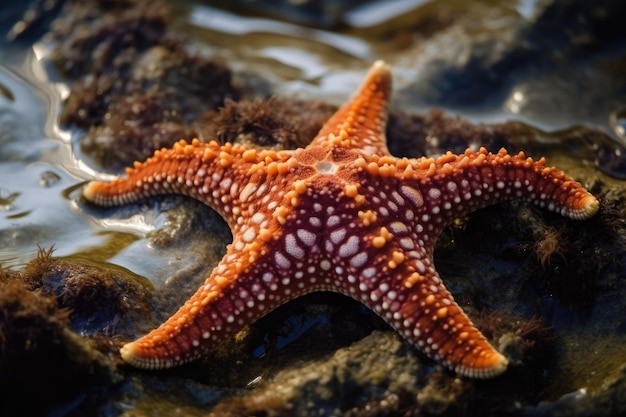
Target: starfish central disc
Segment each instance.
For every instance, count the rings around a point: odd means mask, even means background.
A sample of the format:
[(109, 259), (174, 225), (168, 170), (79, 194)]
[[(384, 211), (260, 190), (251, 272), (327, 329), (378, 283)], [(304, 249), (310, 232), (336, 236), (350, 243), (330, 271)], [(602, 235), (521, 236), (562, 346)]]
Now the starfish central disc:
[(193, 360), (227, 336), (232, 335), (286, 301), (309, 292), (323, 290), (339, 292), (363, 302), (424, 354), (464, 376), (479, 378), (495, 377), (507, 368), (507, 359), (496, 351), (455, 302), (434, 268), (433, 255), (435, 241), (445, 225), (454, 219), (486, 206), (513, 199), (523, 200), (574, 219), (585, 219), (597, 213), (599, 201), (572, 179), (539, 161), (502, 151), (492, 154), (483, 149), (456, 155), (449, 152), (437, 159), (426, 158), (412, 159), (393, 157), (388, 151), (384, 133), (391, 87), (391, 74), (388, 65), (376, 61), (357, 94), (334, 114), (307, 148), (294, 151), (257, 150), (240, 145), (180, 141), (171, 148), (157, 151), (152, 158), (127, 170), (127, 177), (109, 183), (91, 182), (82, 190), (85, 199), (102, 206), (120, 205), (163, 194), (183, 194), (202, 201), (223, 216), (233, 231), (233, 241), (225, 256), (194, 295), (160, 327), (120, 349), (123, 359), (134, 366), (151, 369), (172, 367)]

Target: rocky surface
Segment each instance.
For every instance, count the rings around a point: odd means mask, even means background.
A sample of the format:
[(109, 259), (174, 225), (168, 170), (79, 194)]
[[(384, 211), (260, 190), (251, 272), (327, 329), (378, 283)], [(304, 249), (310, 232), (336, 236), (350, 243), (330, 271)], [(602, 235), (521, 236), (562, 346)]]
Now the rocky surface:
[[(626, 56), (619, 2), (597, 1), (589, 11), (585, 2), (553, 0), (524, 15), (499, 5), (489, 12), (506, 20), (478, 19), (474, 28), (467, 21), (485, 12), (484, 6), (424, 6), (411, 13), (420, 24), (376, 25), (377, 47), (395, 45), (394, 62), (414, 80), (398, 90), (387, 132), (390, 149), (398, 156), (436, 155), (446, 150), (461, 152), (467, 147), (506, 148), (542, 156), (575, 178), (601, 199), (600, 214), (586, 222), (574, 222), (521, 203), (509, 203), (481, 210), (450, 225), (440, 237), (435, 255), (437, 268), (457, 301), (511, 362), (510, 369), (498, 379), (483, 381), (464, 380), (427, 360), (361, 304), (333, 293), (312, 294), (286, 304), (192, 364), (161, 372), (143, 372), (123, 365), (117, 352), (122, 343), (137, 337), (172, 313), (194, 291), (222, 255), (232, 236), (217, 215), (201, 205), (183, 198), (165, 198), (130, 207), (102, 210), (82, 204), (73, 187), (63, 191), (78, 218), (98, 219), (99, 233), (108, 232), (124, 219), (136, 217), (156, 225), (144, 234), (110, 233), (108, 243), (56, 258), (46, 246), (25, 266), (0, 269), (0, 389), (11, 399), (0, 407), (20, 407), (34, 415), (339, 416), (612, 416), (626, 413), (625, 293), (626, 199), (619, 132), (598, 121), (597, 113), (607, 117), (626, 105), (620, 69)], [(60, 124), (77, 132), (76, 145), (89, 165), (113, 173), (181, 137), (199, 137), (286, 149), (306, 145), (337, 104), (288, 96), (271, 97), (258, 89), (258, 81), (230, 68), (237, 65), (195, 46), (202, 41), (178, 32), (168, 4), (130, 0), (51, 3), (58, 16), (49, 28), (57, 77), (71, 88), (60, 115)], [(540, 113), (536, 125), (515, 121), (479, 124), (449, 112), (494, 101), (505, 107), (523, 89), (525, 117)], [(148, 279), (113, 264), (121, 248), (162, 266), (161, 276)], [(20, 192), (0, 194), (0, 204), (7, 204), (7, 222), (30, 214), (12, 211), (20, 205)], [(20, 159), (20, 154), (3, 152), (24, 140), (0, 137), (1, 164)], [(1, 225), (3, 242), (26, 238), (25, 230)], [(416, 112), (406, 102), (419, 93), (417, 105), (428, 103), (448, 108)], [(544, 102), (556, 90), (556, 103), (566, 103), (561, 119)], [(14, 39), (24, 39), (30, 25), (42, 24), (34, 17), (26, 20)], [(47, 187), (77, 185), (52, 171), (56, 177)], [(38, 393), (38, 402), (25, 403), (18, 399), (23, 392)], [(446, 49), (446, 38), (461, 36), (456, 50)], [(357, 25), (336, 30), (364, 36)], [(3, 103), (19, 102), (6, 87)], [(424, 53), (424, 42), (440, 54), (434, 57)], [(572, 89), (555, 80), (562, 74)], [(603, 104), (585, 112), (595, 99)], [(568, 101), (574, 96), (582, 96), (579, 104)], [(563, 25), (547, 24), (561, 18)]]

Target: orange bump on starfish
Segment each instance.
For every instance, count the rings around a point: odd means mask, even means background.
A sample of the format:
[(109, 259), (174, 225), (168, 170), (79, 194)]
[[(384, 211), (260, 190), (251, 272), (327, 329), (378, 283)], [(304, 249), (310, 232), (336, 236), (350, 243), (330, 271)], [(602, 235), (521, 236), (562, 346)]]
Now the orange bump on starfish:
[(390, 67), (380, 61), (374, 64), (358, 93), (335, 113), (307, 148), (288, 151), (251, 149), (241, 145), (178, 141), (171, 149), (158, 150), (152, 158), (127, 170), (127, 177), (109, 183), (91, 182), (83, 189), (84, 198), (100, 206), (120, 205), (163, 194), (183, 194), (202, 201), (223, 216), (233, 231), (233, 243), (220, 263), (193, 296), (169, 320), (145, 336), (122, 347), (122, 358), (134, 366), (151, 369), (172, 367), (193, 360), (225, 338), (289, 300), (311, 291), (335, 291), (359, 300), (372, 309), (421, 352), (463, 376), (486, 379), (503, 373), (509, 361), (495, 350), (454, 301), (434, 268), (433, 253), (436, 239), (444, 227), (454, 219), (481, 208), (511, 199), (523, 200), (574, 219), (586, 219), (597, 213), (600, 202), (578, 183), (539, 160), (508, 154), (504, 149), (493, 155), (483, 148), (456, 156), (449, 152), (439, 158), (394, 158), (388, 151), (384, 132), (391, 89)]

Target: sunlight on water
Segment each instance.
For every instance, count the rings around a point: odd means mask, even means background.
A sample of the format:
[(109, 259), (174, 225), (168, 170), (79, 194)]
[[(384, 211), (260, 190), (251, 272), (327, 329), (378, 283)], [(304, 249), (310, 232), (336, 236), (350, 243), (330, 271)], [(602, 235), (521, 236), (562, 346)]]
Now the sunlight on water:
[(203, 5), (195, 5), (189, 16), (189, 22), (193, 25), (218, 32), (233, 35), (260, 34), (277, 34), (283, 37), (288, 37), (296, 39), (302, 39), (304, 43), (314, 41), (337, 49), (346, 55), (362, 59), (371, 59), (372, 54), (370, 46), (360, 39), (349, 36), (316, 29), (311, 29), (296, 25), (263, 18), (252, 18), (237, 16), (231, 13)]
[[(99, 229), (108, 227), (105, 220), (100, 223), (86, 216), (76, 203), (78, 193), (74, 193), (73, 200), (63, 199), (66, 189), (74, 187), (78, 180), (96, 176), (96, 172), (75, 156), (71, 146), (71, 132), (60, 128), (57, 121), (63, 98), (67, 96), (69, 90), (65, 84), (52, 82), (49, 78), (50, 73), (44, 67), (47, 51), (42, 45), (36, 45), (31, 52), (27, 50), (9, 55), (0, 68), (0, 84), (5, 92), (0, 103), (0, 201), (4, 195), (13, 196), (10, 202), (0, 206), (0, 263), (5, 268), (19, 268), (36, 255), (38, 247), (47, 248), (55, 245), (55, 255), (68, 256), (88, 248), (106, 244), (106, 239), (99, 234)], [(154, 227), (136, 217), (119, 222), (113, 229), (142, 235)], [(49, 172), (56, 180), (46, 181)]]

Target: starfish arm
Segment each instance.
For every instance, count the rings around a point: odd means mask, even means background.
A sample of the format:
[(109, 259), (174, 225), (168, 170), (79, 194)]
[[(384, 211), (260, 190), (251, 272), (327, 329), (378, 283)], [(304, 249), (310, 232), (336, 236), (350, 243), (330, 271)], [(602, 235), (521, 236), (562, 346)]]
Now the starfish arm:
[(170, 149), (159, 150), (145, 162), (136, 162), (134, 167), (126, 170), (127, 176), (111, 182), (92, 181), (83, 188), (83, 196), (89, 201), (100, 206), (114, 206), (127, 204), (158, 195), (180, 194), (192, 197), (215, 209), (234, 229), (238, 226), (238, 220), (243, 210), (254, 211), (254, 203), (267, 189), (260, 185), (265, 182), (268, 176), (274, 176), (283, 173), (292, 167), (294, 163), (289, 163), (290, 153), (284, 152), (249, 150), (242, 146), (228, 143), (222, 146), (213, 141), (207, 144), (202, 143), (195, 139), (189, 143), (182, 139)]
[(144, 336), (123, 346), (120, 350), (121, 356), (127, 363), (142, 369), (164, 369), (187, 363), (199, 357), (220, 342), (238, 333), (248, 324), (257, 320), (279, 305), (298, 295), (295, 288), (280, 283), (285, 279), (271, 264), (272, 251), (259, 245), (247, 245), (244, 250), (235, 249), (238, 244), (236, 239), (220, 263), (197, 291), (177, 312), (161, 325)]
[(358, 92), (332, 116), (322, 128), (310, 146), (321, 146), (327, 148), (336, 146), (353, 149), (360, 153), (368, 155), (372, 154), (389, 155), (385, 137), (385, 129), (387, 118), (387, 110), (391, 92), (391, 72), (389, 66), (381, 61), (377, 61), (372, 67)]
[(576, 181), (552, 167), (546, 167), (544, 158), (537, 161), (527, 158), (521, 152), (517, 155), (510, 155), (503, 149), (496, 154), (489, 153), (482, 147), (479, 152), (468, 150), (459, 156), (448, 153), (437, 159), (422, 159), (399, 175), (405, 189), (411, 190), (419, 207), (416, 211), (421, 218), (419, 225), (425, 229), (429, 224), (433, 238), (448, 223), (452, 220), (483, 207), (510, 200), (520, 200), (529, 202), (546, 209), (576, 220), (586, 219), (594, 215), (599, 209), (599, 201)]
[(432, 266), (432, 262), (425, 262), (413, 259), (407, 262), (403, 279), (396, 279), (394, 292), (403, 295), (396, 303), (386, 303), (390, 306), (393, 319), (389, 322), (398, 332), (411, 342), (427, 356), (453, 370), (459, 375), (481, 379), (494, 377), (504, 372), (508, 365), (508, 360), (492, 346), (461, 309), (443, 284), (437, 273)]
[[(436, 272), (432, 256), (432, 250), (420, 243), (414, 232), (403, 226), (395, 219), (384, 226), (378, 221), (366, 238), (355, 240), (355, 234), (346, 233), (333, 252), (332, 262), (347, 278), (337, 277), (335, 290), (359, 300), (378, 314), (401, 335), (427, 356), (464, 376), (475, 378), (489, 378), (499, 375), (507, 369), (508, 361), (504, 356), (495, 350), (459, 307)], [(347, 227), (356, 231), (359, 227), (356, 222)], [(331, 235), (335, 233), (343, 229), (336, 228)]]

